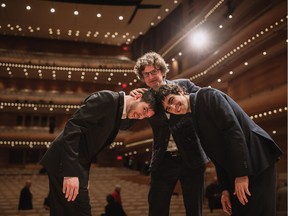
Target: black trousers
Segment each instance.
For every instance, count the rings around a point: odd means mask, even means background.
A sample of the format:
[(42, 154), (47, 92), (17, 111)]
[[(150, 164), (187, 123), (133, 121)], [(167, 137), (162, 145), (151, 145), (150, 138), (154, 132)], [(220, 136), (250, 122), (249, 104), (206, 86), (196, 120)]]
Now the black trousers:
[(77, 196), (75, 201), (70, 201), (69, 203), (65, 197), (65, 195), (62, 191), (63, 179), (63, 177), (55, 176), (51, 175), (48, 173), (49, 178), (50, 202), (50, 216), (91, 216), (91, 209), (89, 195), (87, 187), (81, 187), (81, 184), (80, 186), (79, 193)]
[(178, 180), (180, 181), (186, 213), (186, 216), (201, 216), (202, 214), (203, 195), (204, 189), (204, 179), (205, 165), (202, 166), (196, 169), (192, 169), (186, 165), (180, 156), (174, 157), (166, 153), (164, 160), (161, 165), (157, 170), (151, 172), (151, 177), (150, 188), (148, 196), (149, 208), (149, 216), (169, 216), (170, 203), (173, 192), (175, 187)]
[(235, 216), (276, 216), (276, 166), (274, 163), (272, 166), (266, 169), (258, 175), (254, 177), (249, 178), (249, 190), (251, 193), (251, 197), (248, 198), (248, 203), (244, 206), (240, 203), (236, 196), (233, 193), (231, 189), (230, 193), (230, 197), (232, 206), (232, 215)]

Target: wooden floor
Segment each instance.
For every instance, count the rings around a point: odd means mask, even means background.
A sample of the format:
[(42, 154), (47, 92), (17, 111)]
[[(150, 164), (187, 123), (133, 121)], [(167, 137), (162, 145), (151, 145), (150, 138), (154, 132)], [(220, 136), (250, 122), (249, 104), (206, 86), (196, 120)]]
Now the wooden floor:
[[(121, 192), (123, 206), (128, 216), (143, 216), (148, 215), (148, 207), (147, 200), (149, 177), (147, 176), (140, 175), (138, 171), (135, 171), (124, 168), (104, 168), (95, 167), (91, 168), (90, 181), (90, 196), (93, 216), (99, 216), (103, 213), (106, 202), (106, 195), (112, 192), (116, 184), (120, 184), (122, 189)], [(43, 201), (48, 193), (48, 179), (47, 175), (39, 175), (37, 169), (9, 169), (5, 170), (3, 168), (0, 172), (0, 216), (48, 216), (49, 212), (43, 208)], [(33, 195), (33, 210), (19, 211), (17, 209), (20, 190), (24, 186), (26, 179), (31, 179), (32, 181), (31, 191)], [(177, 196), (172, 196), (170, 211), (170, 216), (185, 216), (185, 211), (183, 205), (182, 195), (180, 194)], [(220, 210), (215, 210), (211, 214), (207, 207), (207, 202), (206, 199), (203, 208), (203, 216), (224, 216), (225, 214)]]

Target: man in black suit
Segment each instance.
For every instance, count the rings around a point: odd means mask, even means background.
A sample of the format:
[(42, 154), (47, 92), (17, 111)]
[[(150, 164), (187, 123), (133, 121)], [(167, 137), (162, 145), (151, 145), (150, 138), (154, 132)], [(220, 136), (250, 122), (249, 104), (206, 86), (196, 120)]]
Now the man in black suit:
[[(186, 216), (202, 216), (202, 211), (204, 184), (204, 173), (208, 160), (194, 132), (193, 125), (189, 122), (192, 120), (185, 115), (180, 116), (172, 115), (168, 115), (162, 110), (152, 117), (148, 119), (153, 131), (153, 144), (151, 164), (150, 163), (151, 179), (148, 198), (149, 206), (149, 216), (169, 216), (170, 201), (176, 185), (179, 179), (181, 185), (186, 213)], [(134, 67), (134, 71), (138, 78), (144, 82), (151, 89), (156, 90), (161, 86), (168, 83), (173, 83), (178, 84), (184, 88), (189, 92), (195, 92), (200, 88), (187, 79), (180, 79), (171, 81), (166, 79), (166, 76), (169, 71), (166, 63), (160, 55), (154, 52), (148, 52), (138, 59)], [(170, 133), (170, 127), (177, 127), (182, 132), (186, 131), (185, 136), (181, 135), (177, 132)], [(140, 92), (144, 92), (144, 89), (137, 89), (131, 92), (131, 96)]]
[(125, 96), (124, 92), (115, 92), (104, 90), (91, 94), (68, 121), (65, 126), (64, 130), (60, 134), (54, 141), (43, 157), (40, 162), (47, 170), (49, 178), (50, 196), (50, 215), (57, 216), (91, 216), (91, 208), (89, 200), (88, 189), (89, 170), (92, 158), (94, 156), (110, 144), (115, 138), (119, 129), (121, 119), (125, 118), (136, 119), (142, 119), (147, 117), (151, 117), (154, 113), (154, 107), (155, 103), (153, 95), (151, 91), (136, 95), (135, 97), (129, 96)]
[(218, 179), (222, 192), (222, 196), (221, 201), (223, 210), (230, 215), (237, 216), (272, 216), (276, 215), (276, 162), (279, 158), (282, 152), (270, 136), (249, 117), (234, 100), (222, 92), (218, 90), (210, 88), (202, 88), (196, 93), (185, 94), (183, 90), (177, 85), (165, 85), (160, 87), (157, 96), (157, 100), (161, 102), (167, 112), (175, 114), (189, 114), (203, 148), (214, 164), (216, 168)]

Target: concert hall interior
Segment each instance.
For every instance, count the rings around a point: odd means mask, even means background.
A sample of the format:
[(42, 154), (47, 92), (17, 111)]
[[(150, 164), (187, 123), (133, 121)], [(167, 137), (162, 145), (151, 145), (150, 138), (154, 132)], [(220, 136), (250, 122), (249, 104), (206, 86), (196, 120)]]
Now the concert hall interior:
[[(34, 174), (42, 168), (38, 163), (51, 143), (64, 127), (66, 122), (89, 94), (99, 90), (123, 91), (128, 95), (132, 89), (146, 87), (136, 76), (133, 70), (137, 58), (149, 51), (154, 51), (163, 56), (170, 69), (167, 78), (171, 80), (185, 78), (202, 87), (212, 87), (222, 90), (234, 99), (256, 123), (266, 130), (281, 148), (284, 153), (277, 164), (278, 180), (287, 182), (287, 1), (281, 0), (149, 0), (1, 0), (0, 11), (0, 174), (1, 184), (8, 179), (12, 182), (18, 182), (17, 197), (26, 173)], [(124, 200), (133, 195), (124, 193), (129, 188), (127, 176), (132, 176), (133, 182), (144, 181), (144, 186), (148, 187), (147, 167), (150, 161), (153, 140), (152, 131), (148, 121), (144, 119), (134, 124), (132, 128), (120, 131), (113, 143), (94, 159), (94, 169), (100, 169), (100, 179), (105, 178), (105, 173), (112, 173), (114, 179), (118, 170), (122, 184)], [(135, 203), (123, 204), (130, 216), (147, 214), (146, 193), (142, 209), (128, 208)], [(103, 209), (106, 193), (100, 198), (104, 200), (101, 206), (92, 201), (92, 209)], [(212, 181), (209, 171), (214, 172), (211, 163), (207, 169), (207, 182)], [(175, 203), (174, 216), (183, 216), (183, 205), (181, 212), (177, 212)], [(117, 182), (113, 180), (109, 186), (110, 191)], [(147, 189), (135, 188), (139, 191), (147, 193)], [(0, 206), (6, 201), (0, 198)], [(18, 215), (10, 209), (12, 213), (6, 215)], [(34, 177), (34, 183), (34, 187), (38, 178)], [(40, 180), (47, 182), (41, 175)], [(181, 193), (181, 188), (177, 188), (177, 192)], [(138, 180), (142, 175), (145, 180)]]

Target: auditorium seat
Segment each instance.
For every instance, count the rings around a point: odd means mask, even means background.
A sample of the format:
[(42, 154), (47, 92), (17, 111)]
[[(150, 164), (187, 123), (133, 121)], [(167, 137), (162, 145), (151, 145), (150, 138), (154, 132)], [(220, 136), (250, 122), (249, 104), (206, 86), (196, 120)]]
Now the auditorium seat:
[[(104, 208), (106, 204), (106, 195), (113, 192), (115, 185), (117, 184), (121, 185), (121, 192), (123, 207), (128, 216), (143, 216), (148, 215), (148, 204), (147, 199), (149, 187), (149, 176), (140, 175), (138, 171), (125, 168), (107, 168), (92, 166), (90, 173), (90, 201), (92, 209), (92, 215), (98, 216), (104, 212)], [(38, 175), (38, 171), (33, 166), (22, 169), (0, 169), (0, 215), (11, 216), (48, 216), (49, 212), (43, 208), (43, 202), (48, 193), (48, 179), (47, 175)], [(20, 191), (27, 179), (31, 179), (32, 181), (31, 191), (33, 195), (33, 210), (18, 211), (18, 204)], [(182, 195), (180, 194), (171, 197), (170, 216), (185, 216), (185, 212)], [(206, 200), (203, 207), (203, 216), (224, 216), (225, 214), (220, 210), (216, 210), (212, 213), (209, 212)]]

